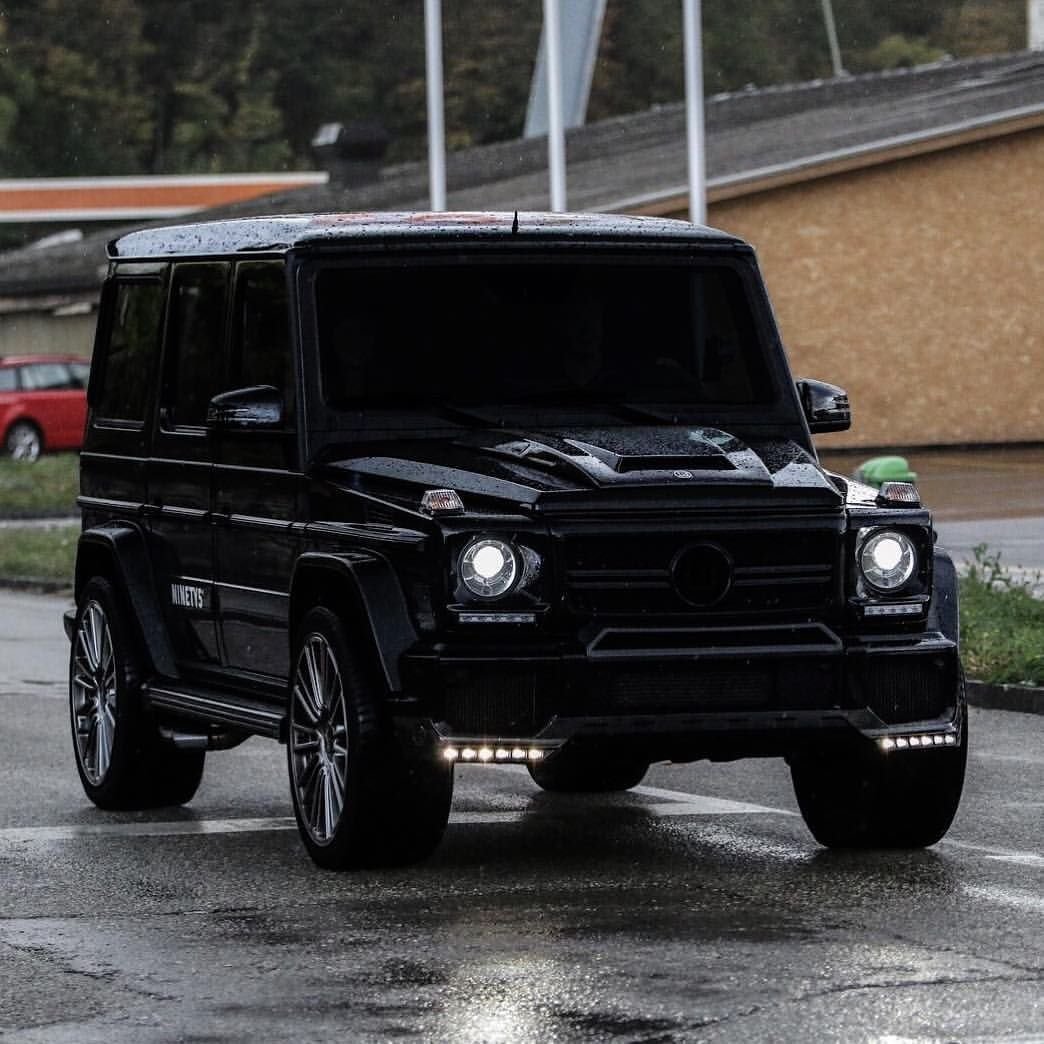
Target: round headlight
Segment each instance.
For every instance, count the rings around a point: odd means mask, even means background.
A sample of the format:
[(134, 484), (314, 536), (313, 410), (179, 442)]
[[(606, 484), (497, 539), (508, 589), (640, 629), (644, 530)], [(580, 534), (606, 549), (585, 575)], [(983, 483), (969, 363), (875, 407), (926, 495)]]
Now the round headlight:
[(899, 531), (883, 530), (873, 534), (863, 544), (860, 551), (859, 562), (862, 573), (869, 584), (882, 591), (893, 591), (903, 586), (913, 574), (917, 563), (916, 549), (909, 537)]
[(465, 548), (459, 559), (459, 573), (466, 588), (474, 595), (485, 598), (499, 597), (511, 589), (519, 575), (520, 570), (518, 553), (509, 543), (493, 538), (485, 538), (474, 541)]

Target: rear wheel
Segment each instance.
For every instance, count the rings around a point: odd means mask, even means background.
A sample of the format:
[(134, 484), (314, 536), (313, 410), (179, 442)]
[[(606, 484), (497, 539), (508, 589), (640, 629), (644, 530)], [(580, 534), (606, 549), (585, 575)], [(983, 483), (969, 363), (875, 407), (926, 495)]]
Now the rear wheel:
[(140, 703), (140, 660), (114, 589), (107, 579), (95, 577), (84, 588), (75, 622), (70, 659), (70, 715), (76, 765), (86, 796), (103, 809), (137, 809), (182, 804), (193, 798), (202, 778), (205, 753), (178, 751), (164, 744)]
[(961, 733), (959, 745), (925, 750), (919, 748), (881, 752), (875, 744), (855, 752), (826, 755), (804, 755), (791, 761), (792, 782), (803, 818), (816, 840), (828, 847), (851, 848), (919, 848), (933, 845), (945, 835), (956, 813), (961, 798), (967, 755), (968, 736), (963, 674), (958, 679), (957, 702)]
[(35, 461), (43, 450), (43, 440), (40, 430), (31, 421), (18, 421), (9, 428), (4, 444), (6, 454), (13, 459), (29, 462)]
[(287, 753), (292, 800), (301, 838), (312, 859), (322, 868), (344, 870), (367, 866), (408, 864), (424, 858), (435, 849), (447, 825), (453, 786), (452, 766), (429, 756), (424, 757), (404, 751), (379, 720), (377, 690), (348, 646), (340, 619), (324, 606), (309, 611), (298, 630), (294, 673), (291, 680)]
[(571, 750), (567, 748), (545, 760), (529, 764), (528, 769), (532, 778), (542, 789), (552, 792), (604, 793), (626, 791), (640, 784), (649, 768), (649, 761), (604, 753), (594, 750)]

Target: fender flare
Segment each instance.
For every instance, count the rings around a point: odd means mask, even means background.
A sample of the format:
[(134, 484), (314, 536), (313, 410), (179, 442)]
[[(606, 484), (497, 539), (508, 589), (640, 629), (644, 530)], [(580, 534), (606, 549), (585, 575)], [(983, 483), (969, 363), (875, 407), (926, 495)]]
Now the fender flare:
[(136, 627), (142, 650), (155, 673), (171, 678), (178, 677), (176, 662), (156, 588), (144, 535), (137, 526), (126, 522), (108, 522), (81, 532), (78, 543), (75, 572), (75, 598), (79, 602), (83, 589), (91, 577), (99, 573), (98, 560), (100, 556), (110, 564), (108, 575), (123, 597), (132, 617), (132, 626)]
[(933, 589), (928, 621), (929, 626), (936, 628), (959, 648), (960, 631), (959, 608), (959, 585), (956, 567), (950, 554), (946, 550), (935, 548), (933, 571)]
[(324, 573), (318, 579), (332, 581), (347, 595), (359, 621), (364, 622), (373, 653), (389, 692), (398, 694), (403, 688), (399, 664), (401, 656), (416, 643), (418, 636), (397, 572), (386, 559), (374, 552), (362, 551), (335, 554), (316, 552), (303, 554), (297, 561), (291, 582), (290, 619), (295, 622), (308, 607), (300, 603), (309, 579)]

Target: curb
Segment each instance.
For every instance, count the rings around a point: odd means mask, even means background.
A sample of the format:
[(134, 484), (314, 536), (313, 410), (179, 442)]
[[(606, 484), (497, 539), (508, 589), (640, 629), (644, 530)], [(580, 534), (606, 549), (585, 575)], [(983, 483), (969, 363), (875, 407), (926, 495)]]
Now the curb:
[(68, 580), (58, 580), (27, 578), (0, 578), (0, 590), (11, 590), (42, 594), (53, 594), (68, 593), (71, 597), (73, 593), (73, 584)]
[(1033, 714), (1044, 715), (1044, 687), (1012, 684), (992, 684), (968, 679), (966, 686), (968, 703), (973, 706), (989, 709), (1014, 711)]

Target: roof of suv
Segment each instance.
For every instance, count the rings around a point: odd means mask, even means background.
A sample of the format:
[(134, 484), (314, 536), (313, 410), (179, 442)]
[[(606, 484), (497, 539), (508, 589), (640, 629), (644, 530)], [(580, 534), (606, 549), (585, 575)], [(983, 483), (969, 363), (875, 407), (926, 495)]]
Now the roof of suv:
[(245, 252), (283, 252), (299, 246), (382, 239), (481, 240), (518, 236), (526, 239), (627, 240), (742, 244), (742, 240), (716, 230), (678, 220), (605, 214), (497, 213), (380, 213), (375, 212), (255, 217), (147, 229), (122, 236), (109, 244), (109, 258), (140, 258), (211, 255)]

